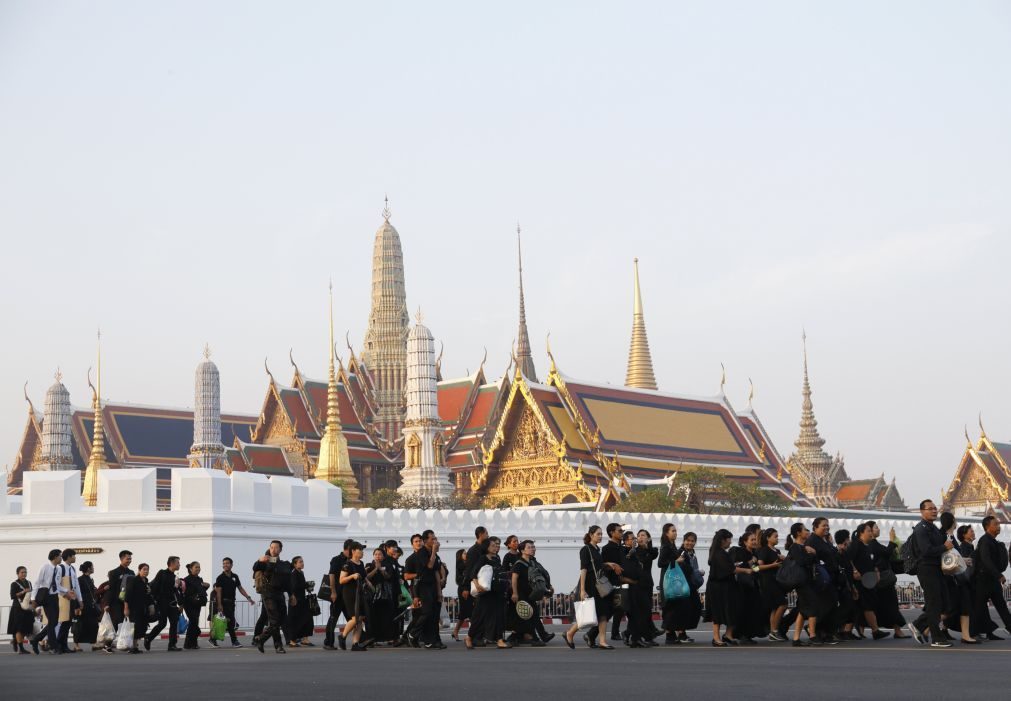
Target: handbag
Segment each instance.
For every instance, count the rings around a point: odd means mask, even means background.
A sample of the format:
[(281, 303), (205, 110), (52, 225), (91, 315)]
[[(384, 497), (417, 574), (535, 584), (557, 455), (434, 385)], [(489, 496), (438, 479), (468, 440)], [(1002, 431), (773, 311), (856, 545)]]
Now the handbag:
[(965, 560), (957, 550), (953, 549), (948, 549), (941, 558), (941, 569), (944, 574), (949, 575), (957, 575), (965, 573), (967, 566)]
[(413, 601), (411, 594), (404, 582), (400, 582), (400, 589), (398, 601), (398, 607), (403, 608), (410, 606)]
[(879, 578), (875, 588), (879, 589), (887, 589), (895, 586), (897, 582), (897, 577), (890, 567), (884, 570), (879, 571)]
[(612, 594), (614, 590), (614, 586), (608, 578), (602, 572), (598, 571), (592, 557), (592, 553), (586, 545), (588, 552), (589, 558), (595, 579), (595, 586), (597, 593), (600, 598), (605, 598)]
[(779, 569), (776, 574), (776, 582), (787, 592), (791, 591), (807, 583), (809, 579), (809, 575), (807, 571), (798, 560), (787, 558)]
[(177, 633), (180, 635), (184, 635), (188, 627), (188, 619), (183, 613), (179, 617), (177, 627)]
[(828, 570), (825, 566), (820, 563), (816, 563), (813, 568), (813, 579), (815, 588), (820, 591), (827, 589), (831, 585), (832, 580)]
[(690, 594), (690, 588), (687, 580), (680, 566), (676, 562), (672, 562), (664, 574), (662, 591), (665, 600), (673, 600), (687, 598)]
[(211, 622), (210, 639), (220, 641), (224, 640), (227, 632), (228, 622), (226, 617), (218, 613)]
[[(491, 590), (494, 571), (491, 565), (483, 565), (479, 570), (476, 578), (476, 582), (472, 581), (471, 586), (471, 594), (476, 597), (483, 593), (487, 592)], [(477, 586), (478, 582), (484, 591), (481, 591)]]
[(331, 599), (332, 591), (330, 584), (330, 577), (328, 572), (321, 577), (321, 583), (318, 590), (317, 595), (320, 600), (328, 601)]
[(32, 603), (31, 589), (30, 587), (23, 590), (29, 592), (23, 596), (20, 600), (20, 608), (25, 611), (32, 611), (34, 607)]
[(624, 613), (630, 612), (631, 607), (631, 595), (630, 590), (626, 587), (618, 587), (613, 592), (613, 606), (617, 609)]
[(573, 602), (574, 614), (577, 626), (580, 628), (597, 625), (598, 622), (597, 617), (595, 603), (592, 598), (588, 598), (581, 601), (577, 600)]
[(306, 602), (311, 616), (315, 617), (321, 615), (321, 609), (319, 600), (315, 594), (308, 594), (307, 597)]

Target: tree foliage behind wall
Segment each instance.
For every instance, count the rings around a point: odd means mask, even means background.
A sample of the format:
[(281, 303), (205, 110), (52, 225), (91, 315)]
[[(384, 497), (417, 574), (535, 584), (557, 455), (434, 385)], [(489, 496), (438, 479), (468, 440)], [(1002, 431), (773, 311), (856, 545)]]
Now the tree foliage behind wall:
[(650, 488), (629, 494), (615, 505), (614, 510), (619, 511), (654, 513), (740, 514), (775, 515), (784, 512), (789, 504), (775, 494), (760, 488), (757, 484), (736, 482), (711, 467), (679, 472), (675, 478), (669, 496), (667, 487)]

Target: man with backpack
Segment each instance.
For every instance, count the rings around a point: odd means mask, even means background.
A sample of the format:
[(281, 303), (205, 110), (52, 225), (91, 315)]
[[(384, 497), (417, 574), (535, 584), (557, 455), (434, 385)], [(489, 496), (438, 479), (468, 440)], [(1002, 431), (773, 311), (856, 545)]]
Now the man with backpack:
[(940, 629), (941, 614), (944, 609), (945, 591), (946, 586), (941, 568), (941, 556), (954, 545), (934, 523), (938, 517), (938, 509), (932, 501), (928, 499), (920, 503), (921, 520), (916, 524), (909, 539), (903, 547), (902, 554), (908, 569), (911, 559), (915, 557), (915, 572), (924, 594), (924, 609), (920, 616), (909, 625), (910, 632), (919, 645), (927, 644), (924, 634), (929, 626), (931, 638), (930, 646), (936, 648), (950, 648), (952, 644)]
[[(535, 596), (539, 596), (538, 601), (543, 598), (554, 594), (554, 590), (550, 580), (550, 573), (535, 559), (537, 558), (531, 555), (529, 576), (532, 591)], [(554, 633), (546, 632), (541, 615), (536, 615), (534, 625), (535, 633), (542, 642), (546, 643), (555, 637)], [(532, 544), (534, 556), (536, 553), (536, 544)]]
[(176, 556), (171, 556), (167, 559), (166, 568), (159, 571), (151, 581), (150, 588), (158, 613), (156, 625), (150, 629), (143, 642), (145, 650), (150, 650), (151, 643), (167, 626), (169, 638), (168, 651), (172, 652), (182, 650), (178, 646), (178, 630), (181, 607), (179, 600), (179, 592), (178, 581), (176, 573), (180, 567), (180, 558)]

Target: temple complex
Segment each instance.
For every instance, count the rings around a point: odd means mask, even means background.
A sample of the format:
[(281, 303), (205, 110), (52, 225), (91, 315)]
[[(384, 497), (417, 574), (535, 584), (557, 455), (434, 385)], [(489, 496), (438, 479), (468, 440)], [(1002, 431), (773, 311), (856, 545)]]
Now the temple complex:
[(433, 334), (419, 319), (409, 325), (403, 249), (387, 202), (373, 243), (371, 305), (362, 347), (358, 353), (347, 340), (346, 362), (336, 355), (333, 325), (333, 293), (331, 288), (327, 379), (305, 376), (290, 351), (291, 380), (280, 382), (265, 360), (266, 386), (259, 412), (221, 414), (220, 373), (207, 350), (195, 369), (194, 410), (119, 403), (102, 399), (100, 356), (98, 382), (88, 407), (73, 407), (60, 378), (48, 391), (41, 416), (29, 400), (26, 426), (7, 483), (8, 493), (19, 494), (25, 472), (80, 469), (85, 504), (95, 504), (98, 471), (155, 467), (158, 508), (168, 508), (173, 469), (188, 468), (318, 480), (341, 486), (346, 505), (364, 504), (379, 489), (393, 489), (433, 504), (445, 504), (455, 495), (520, 506), (577, 503), (608, 507), (638, 486), (700, 468), (713, 468), (734, 480), (755, 484), (794, 505), (904, 510), (894, 485), (882, 479), (849, 481), (841, 458), (826, 455), (814, 417), (805, 351), (802, 418), (796, 453), (784, 461), (749, 400), (746, 410), (736, 411), (724, 393), (701, 397), (659, 390), (647, 337), (637, 258), (632, 271), (632, 328), (624, 387), (570, 377), (561, 370), (549, 346), (550, 369), (542, 382), (537, 376), (527, 325), (520, 232), (517, 225), (518, 333), (510, 367), (496, 380), (485, 375), (485, 360), (467, 377), (444, 378)]
[(1011, 522), (1011, 500), (1008, 495), (1011, 490), (1011, 444), (992, 441), (980, 422), (980, 436), (974, 443), (965, 430), (966, 446), (951, 483), (941, 496), (942, 510), (951, 510), (959, 520), (970, 519), (976, 521), (988, 514), (996, 515), (1003, 523)]

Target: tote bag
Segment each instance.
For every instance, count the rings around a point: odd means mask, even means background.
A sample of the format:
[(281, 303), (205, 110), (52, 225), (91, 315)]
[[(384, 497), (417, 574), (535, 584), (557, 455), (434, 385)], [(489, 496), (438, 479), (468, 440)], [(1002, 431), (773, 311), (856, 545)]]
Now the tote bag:
[(122, 651), (126, 651), (132, 648), (134, 643), (134, 627), (129, 618), (124, 618), (117, 632), (116, 641), (116, 649)]
[(116, 630), (111, 618), (110, 614), (106, 611), (101, 619), (96, 639), (96, 643), (110, 643), (114, 641), (116, 636)]
[(592, 626), (598, 624), (595, 603), (592, 598), (588, 598), (581, 601), (574, 601), (573, 604), (576, 623), (579, 628)]
[(690, 594), (690, 588), (682, 570), (676, 563), (671, 563), (664, 575), (663, 586), (663, 592), (665, 600), (673, 600), (687, 598)]

